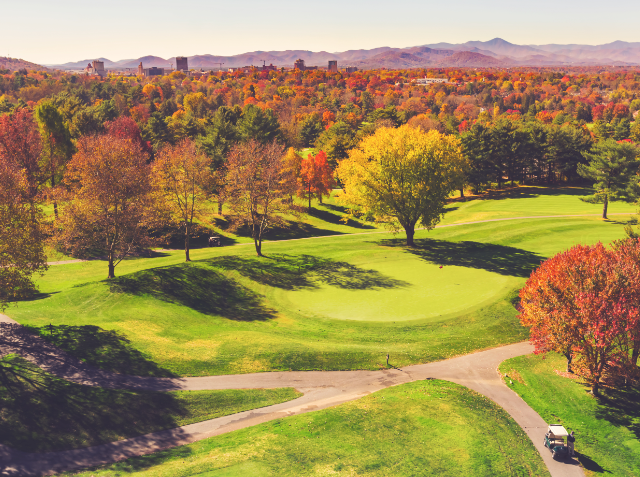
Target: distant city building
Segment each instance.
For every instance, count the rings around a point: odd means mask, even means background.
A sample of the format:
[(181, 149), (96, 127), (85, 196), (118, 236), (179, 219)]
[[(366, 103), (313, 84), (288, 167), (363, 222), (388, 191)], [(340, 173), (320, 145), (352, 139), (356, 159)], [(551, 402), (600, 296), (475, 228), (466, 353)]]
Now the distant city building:
[(179, 71), (187, 71), (189, 70), (188, 65), (188, 61), (187, 57), (176, 57), (176, 70)]
[(418, 84), (426, 84), (445, 83), (449, 83), (448, 79), (444, 78), (428, 78), (424, 77), (426, 78), (419, 78), (414, 81)]
[(164, 74), (164, 68), (152, 67), (148, 68), (144, 68), (143, 70), (143, 74), (145, 77), (156, 76), (163, 76)]
[(144, 76), (144, 71), (143, 66), (141, 61), (138, 66), (137, 73), (137, 75), (142, 76)]
[(89, 64), (84, 70), (86, 74), (91, 75), (97, 75), (102, 77), (106, 77), (106, 72), (104, 66), (104, 62), (98, 60), (94, 60), (93, 62)]
[(338, 68), (337, 61), (331, 60), (329, 61), (328, 62), (328, 71), (331, 72), (338, 72)]
[(359, 70), (358, 69), (358, 68), (353, 66), (349, 66), (345, 68), (345, 72), (351, 74), (349, 73), (353, 73)]
[(305, 71), (306, 67), (305, 66), (305, 62), (303, 59), (299, 59), (295, 61), (294, 65), (294, 69), (297, 69), (301, 71)]

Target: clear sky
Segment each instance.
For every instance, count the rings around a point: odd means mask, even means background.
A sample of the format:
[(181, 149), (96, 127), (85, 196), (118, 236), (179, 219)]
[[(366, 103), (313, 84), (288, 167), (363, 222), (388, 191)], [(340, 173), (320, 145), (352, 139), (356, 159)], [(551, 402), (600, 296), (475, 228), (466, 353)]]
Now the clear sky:
[(229, 55), (258, 50), (276, 50), (297, 49), (334, 52), (352, 49), (366, 49), (383, 46), (404, 47), (441, 42), (461, 43), (471, 40), (488, 40), (497, 37), (519, 44), (573, 43), (600, 44), (617, 40), (640, 41), (640, 0), (539, 0), (535, 2), (507, 0), (392, 0), (323, 0), (316, 2), (300, 0), (153, 0), (3, 0), (0, 6), (0, 56), (8, 55), (42, 64), (52, 64), (102, 57), (115, 61), (153, 55), (165, 58), (178, 55), (212, 54)]

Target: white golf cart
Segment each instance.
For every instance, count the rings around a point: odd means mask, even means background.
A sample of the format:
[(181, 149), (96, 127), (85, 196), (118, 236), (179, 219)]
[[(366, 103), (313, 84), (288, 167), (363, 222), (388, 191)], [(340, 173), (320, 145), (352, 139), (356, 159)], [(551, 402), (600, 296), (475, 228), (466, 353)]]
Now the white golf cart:
[(568, 435), (568, 433), (562, 425), (558, 424), (550, 424), (548, 427), (548, 431), (545, 435), (544, 440), (544, 444), (552, 453), (554, 459), (566, 459), (569, 455), (569, 451), (566, 440)]

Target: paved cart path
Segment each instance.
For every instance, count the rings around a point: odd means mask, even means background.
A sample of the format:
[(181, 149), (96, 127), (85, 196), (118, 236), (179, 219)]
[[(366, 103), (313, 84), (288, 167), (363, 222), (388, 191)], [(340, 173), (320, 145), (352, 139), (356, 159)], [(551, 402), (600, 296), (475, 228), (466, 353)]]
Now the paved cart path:
[(108, 444), (75, 450), (45, 453), (24, 453), (0, 444), (0, 476), (21, 476), (44, 475), (119, 461), (131, 457), (150, 453), (263, 423), (271, 420), (326, 408), (350, 401), (391, 386), (429, 378), (448, 380), (465, 386), (488, 397), (506, 410), (530, 437), (554, 477), (576, 477), (584, 475), (577, 462), (565, 463), (553, 461), (550, 453), (542, 444), (547, 425), (537, 413), (503, 383), (496, 367), (505, 359), (533, 352), (533, 347), (528, 343), (520, 343), (504, 346), (438, 362), (379, 371), (334, 371), (282, 372), (178, 378), (156, 378), (129, 376), (103, 371), (78, 361), (44, 340), (25, 331), (23, 327), (5, 315), (0, 315), (0, 355), (16, 353), (51, 373), (72, 382), (101, 387), (159, 391), (237, 389), (292, 387), (304, 393), (302, 397), (291, 401), (172, 429), (153, 433)]

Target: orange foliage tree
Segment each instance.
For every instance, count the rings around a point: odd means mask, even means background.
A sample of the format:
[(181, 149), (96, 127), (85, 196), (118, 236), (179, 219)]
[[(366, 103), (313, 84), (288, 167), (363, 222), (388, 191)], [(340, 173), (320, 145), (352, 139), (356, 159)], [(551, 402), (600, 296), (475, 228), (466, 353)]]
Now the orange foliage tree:
[(173, 221), (184, 227), (185, 239), (185, 253), (186, 261), (190, 261), (190, 237), (193, 232), (195, 220), (201, 216), (204, 202), (208, 199), (213, 179), (211, 168), (211, 159), (197, 149), (195, 143), (187, 138), (174, 146), (169, 145), (160, 150), (153, 166), (154, 180), (164, 200), (165, 208), (170, 212)]
[(147, 163), (147, 156), (139, 145), (127, 139), (108, 136), (83, 137), (78, 143), (78, 151), (69, 163), (65, 181), (70, 193), (58, 223), (57, 240), (62, 247), (78, 257), (105, 256), (108, 262), (108, 278), (114, 278), (116, 265), (130, 254), (149, 245), (150, 241), (147, 231), (153, 203), (150, 167)]
[(315, 157), (310, 153), (306, 159), (302, 159), (299, 179), (298, 196), (308, 199), (308, 209), (311, 210), (311, 202), (312, 198), (316, 198), (321, 202), (323, 196), (329, 196), (334, 185), (333, 171), (328, 163), (326, 154), (321, 150)]

